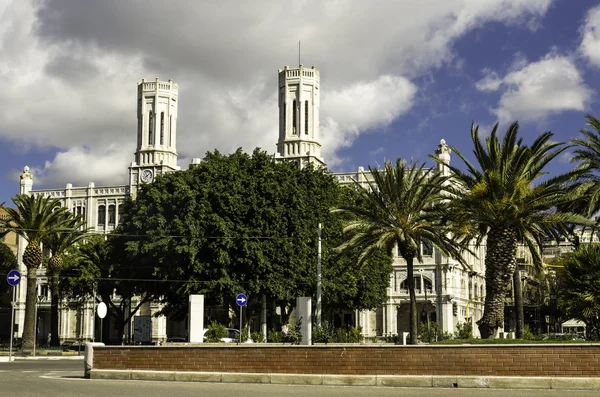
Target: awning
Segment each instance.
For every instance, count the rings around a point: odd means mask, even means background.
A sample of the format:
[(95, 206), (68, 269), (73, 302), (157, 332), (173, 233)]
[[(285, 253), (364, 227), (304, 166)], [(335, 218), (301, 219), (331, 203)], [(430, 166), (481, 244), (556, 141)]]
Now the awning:
[(565, 328), (582, 327), (586, 327), (585, 323), (579, 320), (575, 319), (570, 319), (562, 324), (562, 327)]

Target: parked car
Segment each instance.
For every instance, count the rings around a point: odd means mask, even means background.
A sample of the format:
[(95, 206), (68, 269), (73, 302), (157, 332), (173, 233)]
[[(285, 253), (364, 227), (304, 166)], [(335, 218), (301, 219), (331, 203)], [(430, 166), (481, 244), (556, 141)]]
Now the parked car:
[[(227, 328), (227, 336), (220, 339), (220, 342), (227, 343), (238, 343), (240, 339), (240, 333), (239, 329)], [(242, 343), (254, 343), (254, 341), (250, 338), (247, 339), (247, 340)], [(206, 339), (206, 335), (205, 334), (209, 330), (205, 328), (203, 331), (203, 338)]]

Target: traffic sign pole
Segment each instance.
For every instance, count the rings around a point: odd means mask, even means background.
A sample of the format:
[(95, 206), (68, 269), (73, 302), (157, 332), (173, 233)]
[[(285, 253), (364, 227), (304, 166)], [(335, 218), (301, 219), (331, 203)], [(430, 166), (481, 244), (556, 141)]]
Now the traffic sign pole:
[(14, 329), (14, 315), (15, 311), (16, 291), (16, 286), (13, 286), (13, 293), (11, 305), (11, 325), (10, 336), (9, 357), (9, 363), (12, 359), (12, 349), (13, 345)]
[(240, 330), (239, 328), (240, 333), (239, 340), (240, 338), (240, 343), (242, 343), (242, 313), (243, 305), (244, 307), (247, 303), (247, 296), (241, 293), (236, 296), (236, 302), (240, 308), (240, 326), (239, 324)]
[(11, 329), (10, 333), (9, 354), (9, 362), (12, 358), (12, 350), (14, 334), (14, 318), (16, 298), (16, 286), (20, 283), (21, 277), (21, 273), (17, 270), (11, 270), (7, 275), (7, 281), (9, 285), (13, 287), (13, 295), (11, 305)]

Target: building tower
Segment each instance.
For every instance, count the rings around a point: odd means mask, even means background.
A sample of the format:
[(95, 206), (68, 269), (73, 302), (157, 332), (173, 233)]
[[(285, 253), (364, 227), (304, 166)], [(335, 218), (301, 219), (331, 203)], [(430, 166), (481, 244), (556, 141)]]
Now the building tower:
[(172, 171), (179, 170), (177, 165), (176, 136), (178, 85), (169, 80), (168, 82), (162, 82), (157, 78), (152, 82), (143, 81), (138, 84), (137, 107), (138, 128), (137, 133), (137, 146), (135, 154), (135, 161), (129, 166), (129, 183), (131, 196), (135, 198), (138, 184), (151, 183), (156, 176)]
[(325, 163), (321, 156), (321, 148), (319, 132), (319, 121), (320, 95), (319, 91), (320, 79), (320, 72), (313, 65), (310, 69), (306, 69), (301, 65), (291, 69), (287, 66), (278, 72), (279, 90), (279, 137), (277, 145), (277, 159), (298, 161), (301, 168), (311, 164), (316, 167), (326, 167)]

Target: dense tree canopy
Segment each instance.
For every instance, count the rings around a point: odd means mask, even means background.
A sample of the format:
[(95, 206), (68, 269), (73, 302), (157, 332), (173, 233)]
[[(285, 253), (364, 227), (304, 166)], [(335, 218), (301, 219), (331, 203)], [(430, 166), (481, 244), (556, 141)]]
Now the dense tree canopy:
[(9, 284), (5, 281), (7, 276), (10, 271), (14, 269), (18, 269), (18, 263), (16, 257), (9, 246), (4, 243), (5, 242), (0, 241), (0, 297), (10, 288)]
[[(250, 310), (265, 295), (270, 304), (285, 306), (293, 303), (297, 296), (313, 296), (316, 282), (317, 224), (323, 223), (324, 306), (334, 304), (339, 308), (373, 308), (384, 301), (391, 269), (389, 256), (382, 256), (376, 266), (359, 269), (330, 251), (341, 239), (341, 224), (338, 216), (328, 212), (346, 194), (333, 177), (324, 171), (310, 168), (300, 169), (297, 164), (277, 162), (270, 156), (257, 149), (250, 155), (239, 150), (230, 155), (223, 155), (216, 151), (207, 154), (201, 163), (188, 170), (165, 175), (139, 190), (136, 200), (125, 205), (119, 233), (126, 236), (125, 251), (131, 265), (144, 269), (151, 268), (158, 282), (166, 313), (183, 316), (187, 309), (188, 294), (205, 294), (207, 304), (234, 305), (235, 295), (242, 292), (248, 295)], [(326, 277), (336, 277), (335, 282), (328, 282)]]

